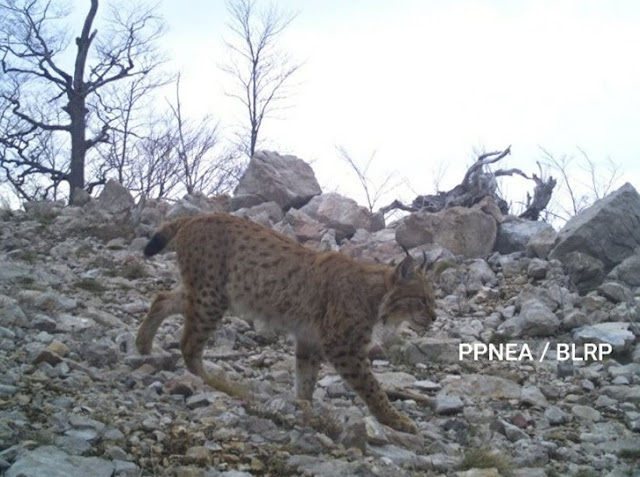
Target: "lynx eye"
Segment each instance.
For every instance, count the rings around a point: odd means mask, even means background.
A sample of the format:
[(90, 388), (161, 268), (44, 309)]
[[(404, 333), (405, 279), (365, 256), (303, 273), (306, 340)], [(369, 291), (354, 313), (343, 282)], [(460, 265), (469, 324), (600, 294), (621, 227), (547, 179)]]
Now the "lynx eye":
[(417, 301), (423, 307), (428, 307), (428, 299), (422, 296), (415, 296), (417, 297), (412, 297), (412, 299)]

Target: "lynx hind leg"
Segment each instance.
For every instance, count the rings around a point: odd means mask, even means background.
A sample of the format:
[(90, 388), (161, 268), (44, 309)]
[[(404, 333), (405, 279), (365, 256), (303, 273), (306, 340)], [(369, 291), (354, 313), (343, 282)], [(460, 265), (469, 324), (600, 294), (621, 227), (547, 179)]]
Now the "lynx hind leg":
[(317, 380), (322, 358), (322, 350), (318, 345), (305, 341), (300, 338), (296, 338), (296, 397), (297, 399), (311, 402)]
[(348, 384), (365, 402), (368, 408), (378, 421), (398, 431), (416, 434), (418, 429), (413, 421), (393, 407), (386, 394), (372, 372), (365, 347), (355, 351), (342, 343), (342, 346), (333, 346), (327, 349), (327, 355), (329, 360), (339, 374)]
[(154, 338), (162, 322), (169, 316), (176, 314), (184, 314), (184, 306), (182, 294), (182, 289), (179, 287), (172, 290), (159, 293), (155, 298), (145, 318), (139, 327), (136, 339), (136, 347), (139, 353), (143, 354), (147, 354), (151, 353)]

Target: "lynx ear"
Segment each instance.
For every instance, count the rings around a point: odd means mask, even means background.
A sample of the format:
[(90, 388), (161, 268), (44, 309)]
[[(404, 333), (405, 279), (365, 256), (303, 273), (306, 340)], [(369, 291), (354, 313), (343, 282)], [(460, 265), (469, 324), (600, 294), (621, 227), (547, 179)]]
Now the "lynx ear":
[(414, 270), (415, 266), (415, 261), (411, 255), (407, 255), (396, 267), (396, 277), (401, 280), (405, 280), (409, 278), (412, 274)]

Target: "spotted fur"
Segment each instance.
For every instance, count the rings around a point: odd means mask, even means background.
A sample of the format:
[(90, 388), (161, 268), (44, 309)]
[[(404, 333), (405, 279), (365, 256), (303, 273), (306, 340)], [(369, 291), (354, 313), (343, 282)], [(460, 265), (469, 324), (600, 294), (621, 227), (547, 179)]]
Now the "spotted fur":
[(292, 334), (296, 341), (296, 394), (298, 399), (311, 400), (321, 363), (327, 360), (365, 402), (373, 415), (381, 422), (398, 430), (415, 433), (418, 429), (409, 418), (395, 409), (371, 371), (367, 350), (375, 322), (396, 323), (409, 318), (426, 326), (435, 319), (433, 291), (424, 271), (409, 255), (395, 267), (355, 260), (341, 253), (331, 252), (318, 253), (281, 234), (245, 219), (225, 214), (191, 217), (166, 223), (152, 238), (145, 249), (146, 256), (156, 254), (173, 239), (183, 282), (182, 287), (157, 295), (138, 332), (136, 344), (141, 353), (150, 353), (154, 336), (163, 319), (171, 314), (184, 313), (185, 320), (181, 349), (187, 368), (204, 379), (207, 375), (202, 364), (203, 348), (225, 312), (262, 320), (269, 326)]

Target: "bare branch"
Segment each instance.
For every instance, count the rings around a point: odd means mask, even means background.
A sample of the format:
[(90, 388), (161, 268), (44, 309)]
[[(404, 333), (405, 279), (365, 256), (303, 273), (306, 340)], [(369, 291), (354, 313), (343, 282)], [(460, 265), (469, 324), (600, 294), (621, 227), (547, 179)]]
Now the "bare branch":
[(462, 184), (468, 184), (471, 177), (479, 171), (481, 171), (484, 166), (497, 162), (503, 158), (511, 153), (510, 146), (508, 146), (505, 150), (501, 151), (496, 151), (483, 154), (479, 156), (475, 163), (468, 169), (462, 181)]
[(496, 178), (500, 177), (518, 175), (529, 180), (534, 180), (535, 185), (533, 198), (529, 195), (528, 208), (519, 216), (537, 221), (542, 210), (546, 208), (556, 184), (556, 180), (551, 177), (545, 180), (540, 178), (534, 173), (530, 176), (517, 168), (501, 169), (494, 171), (484, 170), (484, 166), (495, 163), (507, 156), (511, 151), (509, 146), (505, 150), (479, 154), (477, 159), (466, 172), (462, 182), (451, 190), (430, 195), (421, 195), (415, 198), (412, 204), (408, 206), (397, 200), (379, 210), (386, 213), (396, 209), (412, 212), (420, 210), (425, 210), (429, 212), (437, 212), (446, 208), (457, 206), (470, 207), (476, 204), (486, 197), (490, 197), (505, 215), (509, 208), (507, 203), (499, 194), (499, 189)]
[(371, 165), (376, 155), (375, 150), (363, 166), (360, 166), (343, 146), (336, 146), (337, 153), (342, 160), (346, 162), (355, 173), (364, 191), (368, 209), (372, 212), (381, 197), (395, 187), (391, 185), (391, 181), (394, 177), (394, 174), (387, 174), (380, 185), (376, 185), (370, 176), (369, 171)]
[[(3, 19), (4, 36), (0, 38), (0, 64), (3, 74), (0, 78), (0, 91), (4, 90), (0, 100), (12, 107), (4, 110), (5, 120), (0, 122), (0, 135), (14, 139), (11, 146), (5, 144), (9, 159), (0, 155), (0, 165), (10, 170), (11, 182), (21, 195), (28, 193), (24, 177), (43, 175), (53, 182), (56, 191), (61, 177), (69, 184), (69, 202), (73, 203), (75, 191), (83, 188), (90, 189), (97, 184), (104, 182), (105, 174), (112, 169), (112, 164), (90, 165), (97, 175), (85, 185), (85, 169), (89, 151), (109, 140), (109, 132), (114, 118), (100, 93), (101, 89), (136, 76), (145, 77), (162, 63), (155, 46), (163, 27), (161, 20), (151, 10), (155, 7), (142, 8), (138, 5), (126, 9), (112, 9), (104, 34), (100, 38), (94, 26), (99, 8), (99, 0), (90, 0), (90, 5), (74, 43), (75, 49), (71, 71), (65, 71), (60, 56), (70, 53), (69, 26), (59, 24), (70, 13), (58, 7), (58, 0), (5, 0), (0, 3), (0, 15)], [(52, 143), (67, 145), (69, 157), (63, 161), (58, 157), (46, 166), (37, 155), (35, 137), (51, 133)], [(56, 154), (60, 156), (62, 149), (55, 148)], [(40, 194), (41, 188), (34, 186), (34, 190)], [(22, 135), (22, 142), (17, 140), (17, 135)], [(9, 112), (13, 119), (6, 117)]]
[(260, 11), (256, 7), (256, 0), (229, 0), (228, 9), (231, 19), (227, 26), (232, 34), (232, 40), (225, 41), (231, 53), (229, 60), (220, 68), (227, 73), (236, 84), (236, 91), (226, 93), (237, 100), (244, 106), (248, 119), (248, 141), (244, 148), (250, 157), (254, 154), (258, 143), (260, 130), (264, 120), (277, 109), (282, 109), (282, 104), (289, 96), (288, 86), (291, 78), (301, 67), (301, 63), (292, 62), (291, 58), (277, 49), (278, 38), (294, 19), (295, 15), (287, 14), (273, 7)]

